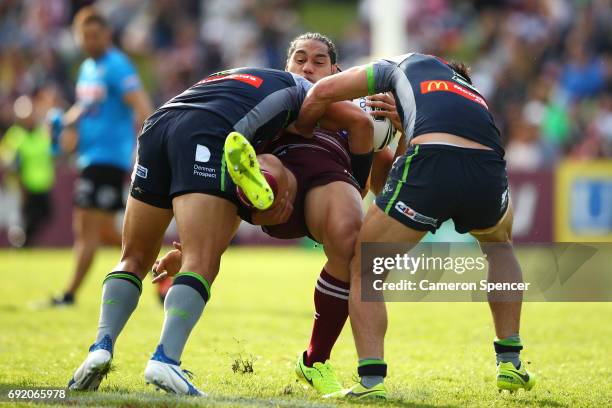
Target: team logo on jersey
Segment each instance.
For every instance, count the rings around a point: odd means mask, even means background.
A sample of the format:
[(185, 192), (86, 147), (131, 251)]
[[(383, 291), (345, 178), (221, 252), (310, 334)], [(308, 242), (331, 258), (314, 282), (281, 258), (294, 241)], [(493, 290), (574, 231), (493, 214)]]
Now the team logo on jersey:
[[(421, 92), (424, 93), (429, 93), (429, 92), (442, 90), (447, 91), (449, 90), (449, 86), (447, 81), (426, 81), (422, 83), (421, 84)], [(422, 90), (425, 89), (425, 91)]]
[(219, 75), (215, 75), (202, 80), (197, 83), (200, 84), (220, 81), (225, 80), (234, 80), (242, 82), (252, 86), (256, 88), (260, 87), (264, 81), (263, 79), (257, 76), (248, 74), (223, 74)]
[(487, 109), (489, 109), (484, 99), (476, 93), (452, 81), (439, 80), (421, 81), (420, 88), (421, 94), (425, 94), (433, 92), (444, 91), (454, 93), (472, 101), (480, 104)]
[(210, 159), (211, 153), (209, 149), (205, 146), (203, 145), (197, 144), (195, 155), (195, 161), (198, 162), (208, 162)]
[(407, 217), (418, 223), (431, 225), (435, 227), (437, 226), (438, 220), (434, 218), (428, 217), (424, 215), (419, 213), (401, 201), (398, 201), (395, 206), (395, 209)]
[(148, 168), (145, 167), (137, 163), (135, 171), (136, 176), (140, 177), (141, 178), (146, 179), (148, 175)]

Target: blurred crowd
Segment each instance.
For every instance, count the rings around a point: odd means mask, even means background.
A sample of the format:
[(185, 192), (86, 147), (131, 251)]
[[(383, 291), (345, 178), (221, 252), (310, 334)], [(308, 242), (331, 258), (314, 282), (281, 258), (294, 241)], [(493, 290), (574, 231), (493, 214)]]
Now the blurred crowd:
[[(537, 169), (551, 166), (561, 157), (588, 159), (612, 156), (612, 2), (608, 0), (518, 0), (469, 2), (445, 0), (415, 1), (403, 0), (409, 49), (467, 61), (472, 67), (473, 80), (487, 99), (495, 115), (507, 146), (507, 159), (511, 169)], [(168, 99), (208, 73), (234, 66), (256, 66), (283, 67), (286, 47), (291, 37), (309, 28), (303, 23), (299, 10), (304, 1), (290, 0), (104, 0), (95, 3), (113, 25), (115, 43), (132, 57), (156, 105)], [(79, 8), (94, 2), (85, 0), (0, 0), (0, 135), (15, 121), (15, 101), (22, 95), (34, 95), (44, 88), (51, 96), (46, 103), (67, 106), (74, 100), (74, 82), (78, 65), (83, 57), (74, 41), (71, 31), (71, 19)], [(345, 67), (369, 55), (368, 16), (376, 0), (354, 1), (359, 16), (336, 40), (339, 47), (341, 64)]]
[(406, 19), (406, 28), (411, 47), (424, 52), (467, 61), (472, 67), (472, 79), (486, 98), (499, 126), (506, 145), (507, 159), (509, 170), (534, 170), (553, 166), (559, 158), (566, 157), (585, 160), (612, 156), (612, 2), (608, 0), (522, 0), (465, 2), (442, 0), (432, 0), (425, 2), (409, 2)]

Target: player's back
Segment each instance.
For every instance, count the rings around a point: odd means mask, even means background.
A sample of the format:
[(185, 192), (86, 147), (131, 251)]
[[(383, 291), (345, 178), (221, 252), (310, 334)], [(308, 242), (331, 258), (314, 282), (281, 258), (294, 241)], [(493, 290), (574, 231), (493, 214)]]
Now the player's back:
[(161, 106), (159, 110), (180, 109), (195, 109), (204, 110), (216, 116), (222, 122), (216, 125), (224, 127), (218, 132), (227, 132), (221, 136), (225, 137), (228, 130), (236, 130), (246, 136), (256, 146), (265, 140), (272, 138), (282, 129), (294, 120), (299, 112), (299, 108), (311, 83), (299, 76), (280, 70), (256, 68), (238, 68), (213, 74), (197, 83)]
[(464, 77), (453, 69), (446, 61), (434, 56), (414, 53), (393, 58), (380, 60), (374, 63), (375, 76), (377, 83), (375, 87), (392, 88), (398, 103), (398, 110), (410, 138), (429, 133), (447, 133), (463, 137), (492, 148), (503, 156), (504, 152), (499, 133), (485, 100), (474, 86)]

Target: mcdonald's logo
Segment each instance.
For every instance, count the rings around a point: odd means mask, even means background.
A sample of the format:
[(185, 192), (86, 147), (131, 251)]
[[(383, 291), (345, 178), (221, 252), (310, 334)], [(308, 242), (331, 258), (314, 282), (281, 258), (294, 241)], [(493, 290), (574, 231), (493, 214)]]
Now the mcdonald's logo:
[(449, 85), (448, 81), (444, 81), (440, 80), (442, 81), (425, 81), (421, 83), (421, 93), (427, 93), (435, 91), (448, 91), (449, 89)]
[(421, 94), (425, 94), (435, 92), (451, 92), (477, 103), (481, 105), (486, 109), (489, 109), (484, 99), (479, 94), (452, 81), (439, 80), (421, 81), (420, 86)]

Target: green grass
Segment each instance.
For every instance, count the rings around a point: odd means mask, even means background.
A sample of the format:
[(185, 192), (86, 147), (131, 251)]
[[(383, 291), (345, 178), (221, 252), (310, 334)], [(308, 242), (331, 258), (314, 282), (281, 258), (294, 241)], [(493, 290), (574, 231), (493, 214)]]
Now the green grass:
[[(480, 303), (395, 303), (389, 305), (390, 325), (386, 343), (389, 368), (388, 386), (392, 400), (386, 405), (399, 407), (530, 406), (554, 407), (607, 406), (612, 405), (612, 320), (612, 304), (529, 303), (524, 306), (522, 333), (526, 348), (523, 355), (539, 378), (535, 389), (528, 393), (498, 394), (495, 387), (492, 345), (493, 331), (487, 305)], [(231, 249), (223, 258), (221, 274), (213, 286), (212, 300), (191, 337), (183, 356), (183, 366), (197, 373), (194, 382), (213, 397), (206, 402), (221, 406), (273, 406), (310, 407), (333, 406), (295, 380), (293, 365), (298, 354), (307, 346), (312, 320), (313, 285), (323, 263), (321, 251), (274, 249)], [(3, 276), (0, 300), (0, 395), (5, 396), (8, 389), (29, 386), (63, 387), (84, 357), (96, 331), (101, 280), (118, 259), (118, 251), (105, 249), (99, 256), (78, 300), (78, 307), (58, 310), (36, 309), (31, 304), (61, 290), (68, 276), (72, 262), (69, 250), (33, 250), (29, 251), (0, 251)], [(144, 385), (142, 371), (159, 338), (163, 313), (147, 281), (137, 310), (118, 341), (114, 362), (115, 367), (97, 393), (77, 393), (70, 396), (71, 403), (76, 405), (153, 406), (197, 405), (203, 401), (164, 395)], [(356, 357), (348, 326), (341, 337), (331, 358), (344, 384), (348, 385), (355, 370)], [(238, 358), (252, 359), (254, 372), (247, 374), (233, 373), (232, 366)], [(340, 406), (361, 406), (353, 403), (338, 402)]]
[(337, 41), (343, 35), (347, 28), (355, 24), (358, 20), (356, 4), (349, 2), (343, 2), (316, 1), (310, 0), (301, 2), (300, 11), (301, 22), (304, 28), (310, 31), (319, 32)]

